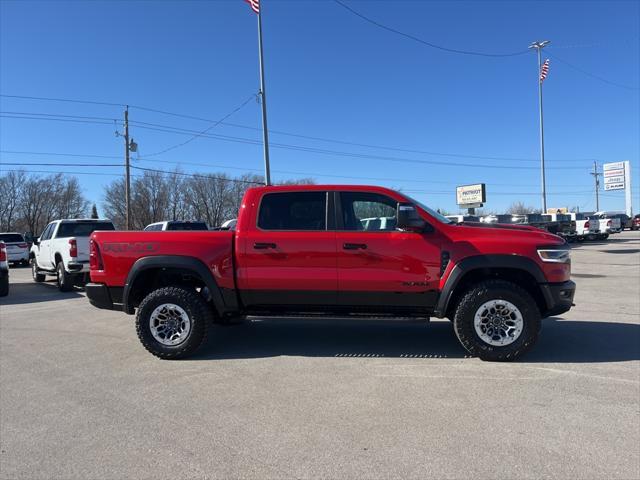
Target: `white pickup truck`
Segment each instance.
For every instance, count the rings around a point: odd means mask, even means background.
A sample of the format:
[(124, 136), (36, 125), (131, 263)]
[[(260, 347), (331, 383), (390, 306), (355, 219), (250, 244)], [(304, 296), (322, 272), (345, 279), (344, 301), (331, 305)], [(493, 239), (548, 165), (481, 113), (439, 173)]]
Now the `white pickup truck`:
[(573, 212), (569, 214), (576, 224), (576, 233), (578, 241), (602, 239), (609, 237), (601, 232), (600, 233), (599, 220), (594, 220), (589, 218), (589, 215), (582, 213), (575, 213)]
[(115, 230), (114, 224), (110, 220), (90, 219), (65, 219), (53, 221), (47, 225), (38, 239), (34, 240), (30, 253), (33, 281), (42, 282), (46, 279), (46, 275), (56, 275), (59, 291), (69, 291), (76, 285), (83, 285), (88, 280), (89, 264), (89, 237), (96, 230)]
[(599, 221), (599, 228), (602, 233), (610, 234), (613, 233), (620, 233), (622, 230), (621, 222), (620, 218), (613, 216), (614, 214), (610, 212), (600, 211), (595, 213), (589, 218), (597, 218)]

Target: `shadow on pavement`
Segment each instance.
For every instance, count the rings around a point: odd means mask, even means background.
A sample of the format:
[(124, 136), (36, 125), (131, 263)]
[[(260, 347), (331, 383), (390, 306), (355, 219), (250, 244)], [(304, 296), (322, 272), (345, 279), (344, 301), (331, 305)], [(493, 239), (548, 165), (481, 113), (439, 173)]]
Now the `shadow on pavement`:
[(591, 321), (570, 321), (552, 317), (543, 321), (543, 329), (538, 344), (522, 361), (526, 362), (591, 363), (640, 360), (640, 324)]
[[(283, 319), (248, 320), (241, 325), (214, 328), (207, 343), (193, 360), (252, 358), (280, 356), (335, 357), (396, 357), (419, 358), (464, 358), (467, 354), (458, 342), (450, 321), (435, 321), (430, 324), (389, 320)], [(544, 320), (542, 335), (531, 353), (522, 358), (521, 363), (539, 362), (564, 363), (620, 362), (640, 359), (640, 325), (591, 321), (566, 321), (554, 318)]]
[(5, 297), (0, 297), (0, 306), (36, 303), (52, 301), (64, 300), (82, 297), (78, 290), (67, 292), (60, 292), (55, 281), (52, 282), (34, 283), (10, 283), (9, 295)]

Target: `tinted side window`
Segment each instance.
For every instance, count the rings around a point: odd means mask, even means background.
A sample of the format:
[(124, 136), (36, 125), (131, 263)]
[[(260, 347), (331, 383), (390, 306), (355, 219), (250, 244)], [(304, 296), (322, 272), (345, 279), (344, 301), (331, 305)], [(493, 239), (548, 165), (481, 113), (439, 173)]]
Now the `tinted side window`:
[(327, 193), (320, 192), (294, 192), (266, 194), (262, 199), (258, 219), (258, 227), (265, 230), (301, 230), (314, 231), (326, 229), (327, 199)]
[(373, 231), (391, 231), (396, 229), (396, 214), (397, 202), (389, 197), (379, 194), (364, 192), (341, 192), (340, 197), (342, 212), (343, 230), (350, 230)]
[(54, 228), (54, 224), (49, 224), (44, 230), (42, 234), (41, 233), (40, 241), (50, 239), (51, 236)]

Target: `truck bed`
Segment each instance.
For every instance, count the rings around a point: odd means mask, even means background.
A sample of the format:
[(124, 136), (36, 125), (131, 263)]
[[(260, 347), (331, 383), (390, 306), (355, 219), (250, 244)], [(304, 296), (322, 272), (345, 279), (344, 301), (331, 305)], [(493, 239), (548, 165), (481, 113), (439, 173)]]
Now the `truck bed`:
[(233, 253), (234, 231), (162, 231), (154, 232), (132, 231), (102, 231), (93, 233), (90, 240), (96, 243), (101, 256), (104, 268), (99, 270), (91, 269), (91, 281), (103, 283), (109, 286), (123, 286), (126, 282), (127, 276), (136, 261), (142, 257), (165, 256), (177, 257), (184, 256), (199, 258), (211, 272), (221, 288), (234, 288), (233, 261)]

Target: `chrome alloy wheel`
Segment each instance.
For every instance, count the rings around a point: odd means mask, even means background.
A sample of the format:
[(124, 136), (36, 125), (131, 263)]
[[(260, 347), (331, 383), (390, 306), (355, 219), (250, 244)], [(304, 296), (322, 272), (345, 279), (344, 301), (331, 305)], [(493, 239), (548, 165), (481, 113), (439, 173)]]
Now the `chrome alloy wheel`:
[(505, 346), (510, 344), (517, 340), (522, 333), (524, 322), (521, 312), (515, 305), (510, 302), (505, 300), (498, 299), (486, 302), (479, 307), (474, 316), (474, 325), (477, 335), (486, 343), (493, 346)]
[(175, 346), (185, 341), (189, 334), (191, 329), (191, 322), (185, 310), (179, 306), (171, 303), (166, 303), (155, 308), (151, 314), (149, 322), (150, 330), (155, 340), (163, 345), (170, 346)]

